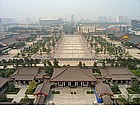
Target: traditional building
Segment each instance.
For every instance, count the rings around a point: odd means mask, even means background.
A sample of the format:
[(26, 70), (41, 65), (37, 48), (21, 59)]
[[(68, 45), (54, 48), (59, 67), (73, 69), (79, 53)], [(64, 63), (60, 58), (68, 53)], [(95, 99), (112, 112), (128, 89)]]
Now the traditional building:
[(131, 38), (130, 35), (127, 34), (122, 32), (117, 32), (119, 33), (115, 33), (114, 36), (117, 40), (123, 41), (126, 42)]
[(48, 98), (51, 88), (51, 86), (54, 84), (49, 82), (51, 81), (48, 81), (43, 83), (39, 85), (38, 85), (34, 93), (35, 96), (37, 96), (35, 102), (34, 103), (35, 105), (39, 105), (43, 104), (46, 98), (47, 96)]
[(46, 70), (42, 70), (38, 67), (19, 67), (15, 74), (11, 77), (16, 83), (21, 84), (29, 84), (30, 81), (35, 80), (36, 82), (40, 82), (39, 83), (44, 81), (45, 71)]
[(82, 69), (78, 67), (67, 67), (63, 68), (55, 68), (52, 76), (50, 80), (52, 82), (56, 85), (54, 86), (62, 87), (66, 87), (64, 86), (70, 87), (74, 87), (81, 86), (86, 87), (90, 86), (96, 82), (96, 78), (94, 76), (92, 72), (92, 69)]
[(104, 82), (98, 81), (96, 85), (95, 84), (94, 92), (96, 96), (96, 99), (98, 103), (104, 103), (105, 105), (109, 105), (116, 104), (112, 101), (114, 101), (113, 98), (114, 100), (114, 95), (110, 87), (109, 86), (109, 85), (102, 83)]
[(104, 69), (100, 69), (102, 77), (103, 80), (107, 82), (111, 82), (115, 83), (113, 82), (122, 83), (130, 83), (134, 80), (136, 80), (137, 76), (136, 76), (132, 73), (130, 72), (128, 68), (124, 67), (108, 67)]
[(8, 86), (8, 80), (2, 77), (0, 77), (0, 93), (3, 93), (7, 90)]
[(133, 37), (133, 38), (128, 41), (128, 42), (132, 44), (133, 48), (134, 47), (140, 48), (140, 37)]

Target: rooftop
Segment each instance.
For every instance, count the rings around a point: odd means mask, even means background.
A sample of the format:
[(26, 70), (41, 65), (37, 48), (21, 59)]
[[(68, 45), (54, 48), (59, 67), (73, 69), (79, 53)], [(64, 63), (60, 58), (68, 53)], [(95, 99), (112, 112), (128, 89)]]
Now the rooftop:
[(3, 85), (7, 83), (8, 80), (2, 77), (0, 77), (0, 88), (4, 86)]
[(108, 67), (104, 69), (100, 69), (101, 73), (103, 78), (112, 78), (112, 80), (131, 80), (131, 78), (136, 78), (136, 76), (132, 73), (131, 73), (129, 69), (125, 67)]
[(51, 78), (51, 81), (96, 81), (96, 79), (93, 74), (92, 71), (92, 69), (82, 69), (78, 67), (67, 67), (63, 68), (55, 68), (53, 74)]

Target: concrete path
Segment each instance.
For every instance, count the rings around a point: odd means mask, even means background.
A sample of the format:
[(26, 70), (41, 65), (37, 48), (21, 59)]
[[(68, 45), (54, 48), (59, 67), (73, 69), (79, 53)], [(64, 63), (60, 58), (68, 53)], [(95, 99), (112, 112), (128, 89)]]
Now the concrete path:
[(96, 100), (96, 98), (94, 94), (85, 94), (81, 93), (74, 95), (76, 94), (65, 94), (64, 93), (60, 94), (56, 95), (58, 94), (51, 95), (54, 96), (46, 102), (48, 103), (50, 101), (54, 102), (55, 105), (93, 105), (93, 104)]
[(128, 94), (129, 94), (127, 90), (126, 91), (127, 86), (125, 85), (120, 85), (118, 86), (123, 96), (126, 96), (124, 97), (128, 98)]
[[(14, 98), (18, 95), (16, 94), (7, 94), (7, 97), (10, 98)], [(35, 99), (35, 96), (33, 95), (28, 95), (27, 93), (28, 98), (33, 99)]]
[(16, 95), (12, 102), (16, 101), (14, 102), (20, 102), (21, 99), (25, 97), (25, 93), (27, 89), (27, 87), (22, 88), (18, 93), (17, 96)]

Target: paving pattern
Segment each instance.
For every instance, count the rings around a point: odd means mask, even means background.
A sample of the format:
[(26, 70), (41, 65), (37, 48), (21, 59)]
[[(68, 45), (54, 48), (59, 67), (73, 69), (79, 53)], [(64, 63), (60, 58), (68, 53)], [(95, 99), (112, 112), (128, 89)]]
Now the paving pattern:
[(80, 35), (65, 35), (63, 38), (63, 39), (56, 51), (55, 56), (54, 54), (54, 58), (93, 58), (91, 51), (89, 48), (90, 47), (87, 47), (84, 41)]
[(27, 87), (25, 87), (21, 89), (15, 97), (12, 102), (20, 102), (21, 99), (25, 97), (25, 92), (26, 94)]
[(55, 105), (94, 105), (92, 104), (96, 101), (95, 96), (94, 94), (82, 94), (78, 93), (80, 94), (61, 94), (57, 95), (57, 94), (54, 95), (52, 100), (50, 101), (53, 101)]
[[(88, 94), (85, 92), (90, 90), (90, 88), (80, 88), (72, 89), (68, 88), (64, 87), (66, 88), (61, 89), (63, 88), (58, 88), (55, 90), (60, 91), (60, 94), (53, 94), (46, 102), (46, 104), (50, 102), (51, 101), (56, 105), (93, 105), (93, 104), (96, 100), (96, 98), (94, 94)], [(76, 92), (76, 94), (71, 94), (72, 91), (73, 93)]]

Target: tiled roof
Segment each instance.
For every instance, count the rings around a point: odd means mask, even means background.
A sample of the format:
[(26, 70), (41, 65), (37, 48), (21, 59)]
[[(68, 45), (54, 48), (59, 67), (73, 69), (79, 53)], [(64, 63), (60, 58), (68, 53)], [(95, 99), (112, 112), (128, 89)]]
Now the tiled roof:
[(136, 45), (139, 45), (140, 43), (140, 37), (135, 37), (128, 41), (128, 42), (132, 43)]
[(15, 80), (20, 81), (20, 80), (24, 81), (28, 80), (26, 81), (30, 81), (34, 80), (34, 76), (28, 76), (30, 75), (27, 76), (23, 75), (25, 76), (20, 75), (16, 75), (18, 76), (15, 76)]
[(105, 84), (102, 82), (97, 82), (96, 86), (95, 84), (96, 92), (97, 93), (99, 97), (105, 95), (103, 94), (107, 94), (113, 96), (113, 93), (109, 86), (110, 85)]
[(14, 44), (18, 42), (13, 38), (8, 38), (6, 39), (1, 40), (1, 42), (7, 45), (9, 45), (9, 46)]
[(101, 73), (103, 78), (108, 78), (106, 79), (112, 78), (112, 80), (131, 80), (131, 78), (136, 78), (136, 76), (132, 73), (130, 72), (128, 68), (124, 67), (108, 67), (105, 69), (100, 69)]
[(2, 77), (0, 77), (0, 88), (5, 84), (6, 84), (8, 80)]
[(39, 93), (46, 94), (44, 95), (49, 94), (50, 89), (53, 83), (51, 83), (48, 81), (47, 83), (43, 83), (37, 86), (37, 87), (34, 93), (35, 95)]
[(96, 81), (96, 78), (93, 76), (92, 69), (82, 69), (78, 67), (68, 67), (64, 68), (56, 68), (55, 67), (54, 72), (51, 78), (51, 81)]
[(17, 76), (18, 75), (31, 76), (36, 76), (38, 74), (39, 70), (39, 68), (37, 67), (20, 67), (18, 70)]
[(119, 38), (120, 37), (124, 36), (125, 35), (127, 34), (121, 32), (119, 33), (115, 33), (115, 35), (114, 36)]
[(0, 77), (0, 88), (5, 84), (6, 84), (8, 80), (2, 77)]

